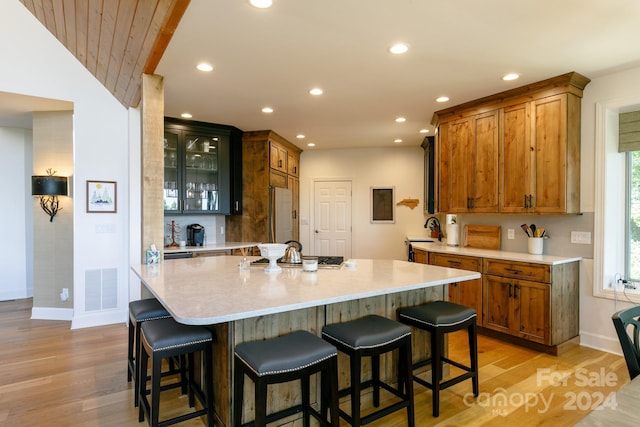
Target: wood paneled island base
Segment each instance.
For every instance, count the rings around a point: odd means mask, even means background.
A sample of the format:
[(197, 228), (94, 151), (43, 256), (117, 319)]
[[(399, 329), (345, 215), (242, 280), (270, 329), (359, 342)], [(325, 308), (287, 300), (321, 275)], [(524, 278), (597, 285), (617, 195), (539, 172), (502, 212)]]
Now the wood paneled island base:
[[(233, 369), (231, 356), (235, 345), (241, 342), (270, 338), (296, 330), (306, 330), (318, 335), (323, 325), (358, 318), (368, 314), (376, 314), (396, 319), (396, 308), (443, 298), (443, 285), (480, 277), (479, 273), (394, 260), (355, 260), (355, 268), (322, 269), (312, 273), (295, 268), (286, 268), (277, 273), (266, 273), (261, 265), (247, 270), (239, 270), (240, 257), (225, 256), (210, 258), (176, 259), (157, 265), (141, 265), (132, 267), (146, 288), (160, 300), (177, 321), (187, 324), (210, 325), (216, 334), (214, 349), (214, 392), (215, 408), (219, 424), (227, 426), (232, 425), (231, 405)], [(271, 386), (268, 413), (300, 402), (300, 389), (297, 383)], [(413, 360), (423, 359), (428, 351), (428, 334), (421, 332), (413, 336)], [(243, 420), (252, 419), (253, 384), (246, 382)], [(395, 377), (395, 357), (387, 357), (381, 360), (382, 376), (392, 381)], [(339, 362), (340, 388), (348, 384), (348, 360), (342, 354)], [(319, 384), (315, 384), (311, 401), (315, 401)], [(369, 360), (363, 368), (365, 377), (370, 370)]]

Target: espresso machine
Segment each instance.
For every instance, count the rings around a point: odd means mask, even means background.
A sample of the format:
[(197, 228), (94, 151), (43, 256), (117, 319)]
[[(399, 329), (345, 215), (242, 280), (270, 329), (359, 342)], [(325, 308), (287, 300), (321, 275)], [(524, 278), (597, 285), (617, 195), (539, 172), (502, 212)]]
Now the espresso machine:
[(205, 229), (202, 225), (196, 224), (191, 224), (187, 226), (187, 246), (203, 246), (204, 244), (205, 233)]

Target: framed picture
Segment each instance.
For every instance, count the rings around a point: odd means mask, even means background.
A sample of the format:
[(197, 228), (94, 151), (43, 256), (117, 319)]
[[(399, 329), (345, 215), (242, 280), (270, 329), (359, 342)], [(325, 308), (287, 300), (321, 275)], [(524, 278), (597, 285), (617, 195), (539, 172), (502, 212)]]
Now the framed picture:
[(117, 183), (114, 181), (95, 181), (87, 180), (87, 213), (117, 213)]
[(394, 196), (394, 187), (371, 187), (371, 223), (394, 223), (395, 221), (394, 211), (395, 207)]

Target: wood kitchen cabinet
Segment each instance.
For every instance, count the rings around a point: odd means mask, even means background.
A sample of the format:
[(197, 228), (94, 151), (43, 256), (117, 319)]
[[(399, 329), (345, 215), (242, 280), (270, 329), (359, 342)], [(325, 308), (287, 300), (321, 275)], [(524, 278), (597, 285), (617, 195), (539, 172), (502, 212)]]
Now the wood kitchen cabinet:
[(503, 128), (501, 194), (501, 211), (511, 213), (578, 213), (580, 208), (579, 189), (579, 174), (580, 134), (579, 120), (571, 119), (580, 116), (580, 98), (570, 92), (538, 99), (504, 109), (502, 115)]
[(552, 353), (557, 352), (561, 345), (578, 337), (579, 327), (578, 308), (579, 270), (578, 261), (554, 265), (532, 263), (486, 258), (483, 261), (483, 327), (546, 346), (546, 350)]
[(428, 262), (428, 256), (427, 252), (421, 249), (414, 249), (414, 262), (423, 264), (427, 264)]
[(293, 237), (296, 241), (299, 237), (299, 159), (301, 150), (273, 131), (269, 130), (244, 132), (242, 136), (242, 184), (243, 204), (242, 215), (229, 216), (225, 217), (226, 241), (251, 241), (266, 242), (270, 241), (268, 233), (269, 191), (269, 186), (287, 188), (292, 189), (292, 202)]
[(440, 211), (453, 213), (468, 212), (498, 212), (498, 206), (498, 110), (474, 115), (443, 124), (439, 130), (440, 143), (439, 148), (439, 157), (441, 162), (440, 177)]
[[(454, 283), (448, 285), (448, 301), (466, 306), (475, 309), (478, 315), (478, 323), (481, 324), (482, 314), (482, 300), (483, 296), (482, 287), (482, 278)], [(429, 264), (445, 267), (482, 272), (482, 258), (472, 257), (468, 256), (454, 255), (432, 252), (428, 254)]]
[(439, 212), (562, 213), (580, 213), (580, 107), (583, 90), (590, 80), (580, 74), (573, 72), (476, 100), (434, 113), (432, 124), (437, 127), (438, 179), (440, 191), (438, 200)]

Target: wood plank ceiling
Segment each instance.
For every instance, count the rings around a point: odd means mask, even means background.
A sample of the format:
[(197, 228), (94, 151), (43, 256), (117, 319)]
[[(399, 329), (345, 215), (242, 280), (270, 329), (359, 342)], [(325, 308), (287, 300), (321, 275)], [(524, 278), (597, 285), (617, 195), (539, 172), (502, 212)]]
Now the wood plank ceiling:
[(126, 107), (135, 107), (139, 104), (141, 96), (141, 83), (143, 74), (153, 74), (172, 36), (191, 0), (20, 0), (23, 4), (78, 60)]

